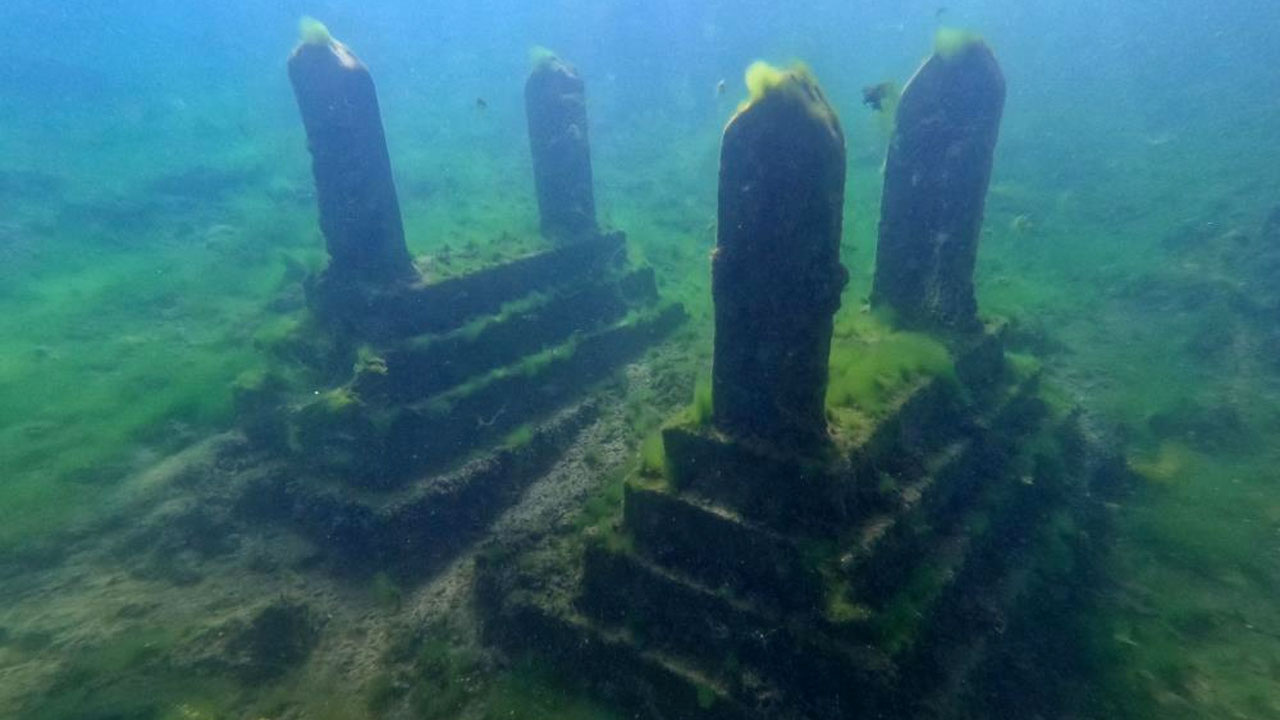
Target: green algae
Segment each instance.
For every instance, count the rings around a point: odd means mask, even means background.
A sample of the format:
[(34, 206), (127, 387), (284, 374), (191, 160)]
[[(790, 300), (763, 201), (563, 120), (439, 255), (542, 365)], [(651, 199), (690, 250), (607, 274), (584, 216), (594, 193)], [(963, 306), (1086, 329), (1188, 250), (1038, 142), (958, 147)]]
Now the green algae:
[(35, 708), (21, 716), (21, 720), (64, 720), (87, 717), (142, 717), (163, 719), (224, 718), (230, 711), (230, 700), (238, 695), (234, 684), (227, 680), (215, 677), (193, 678), (188, 672), (167, 666), (163, 658), (179, 644), (179, 634), (170, 629), (152, 628), (127, 632), (91, 648), (84, 648), (66, 663), (49, 690)]
[(643, 475), (650, 477), (663, 477), (667, 475), (667, 457), (661, 431), (653, 431), (645, 437), (641, 445), (640, 456), (640, 467), (639, 472)]
[(487, 720), (504, 720), (508, 718), (521, 718), (527, 720), (620, 720), (621, 716), (566, 683), (543, 667), (527, 663), (499, 677), (484, 697), (482, 719)]
[(837, 320), (833, 339), (827, 395), (827, 404), (838, 421), (843, 415), (838, 411), (853, 411), (874, 418), (884, 414), (906, 389), (926, 379), (935, 377), (954, 378), (954, 369), (949, 351), (942, 342), (925, 334), (895, 330), (889, 321), (874, 314), (859, 314), (843, 313)]
[[(233, 284), (246, 294), (207, 309), (224, 277), (211, 276), (163, 252), (160, 257), (121, 257), (90, 270), (73, 271), (53, 281), (38, 284), (41, 300), (20, 318), (6, 315), (0, 377), (0, 459), (8, 474), (0, 507), (0, 548), (11, 548), (97, 514), (115, 482), (139, 464), (139, 450), (171, 451), (200, 432), (223, 426), (230, 418), (232, 380), (256, 359), (239, 341), (239, 333), (268, 317), (247, 298), (269, 292), (279, 282), (279, 266), (269, 264), (238, 275)], [(143, 288), (127, 279), (140, 274), (158, 279)]]

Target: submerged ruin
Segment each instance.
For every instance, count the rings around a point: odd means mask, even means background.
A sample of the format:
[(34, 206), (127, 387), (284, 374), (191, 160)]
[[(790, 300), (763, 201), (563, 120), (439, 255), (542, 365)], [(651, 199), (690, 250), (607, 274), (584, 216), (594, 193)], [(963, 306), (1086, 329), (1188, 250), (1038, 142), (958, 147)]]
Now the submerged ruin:
[[(306, 472), (303, 477), (267, 479), (252, 487), (245, 505), (260, 514), (282, 516), (324, 547), (335, 565), (364, 572), (376, 567), (406, 578), (421, 578), (473, 541), (530, 480), (549, 469), (565, 446), (598, 412), (590, 391), (686, 320), (682, 306), (659, 300), (653, 270), (628, 263), (624, 233), (599, 231), (595, 219), (582, 83), (567, 64), (551, 56), (537, 61), (526, 86), (541, 223), (551, 247), (447, 279), (430, 282), (411, 265), (405, 244), (371, 75), (347, 47), (326, 37), (296, 49), (289, 66), (313, 161), (321, 228), (329, 251), (329, 265), (306, 284), (313, 323), (293, 340), (313, 352), (240, 389), (238, 401), (245, 430), (258, 445), (284, 455)], [(321, 389), (289, 384), (289, 376), (304, 376)]]
[(561, 242), (588, 239), (598, 234), (586, 109), (585, 84), (573, 67), (544, 49), (534, 60), (534, 66), (526, 82), (525, 93), (527, 124), (543, 235)]
[(803, 71), (794, 71), (773, 81), (776, 85), (733, 117), (724, 133), (719, 184), (718, 234), (712, 262), (712, 288), (715, 311), (715, 347), (712, 388), (714, 422), (720, 429), (784, 445), (820, 446), (825, 440), (824, 402), (833, 322), (848, 275), (839, 260), (845, 180), (845, 145), (838, 119), (814, 81)]
[[(1039, 370), (1007, 356), (1001, 323), (982, 324), (963, 301), (900, 307), (904, 326), (928, 316), (944, 333), (951, 359), (950, 371), (911, 379), (887, 389), (886, 411), (843, 426), (829, 422), (824, 406), (833, 317), (846, 276), (838, 256), (845, 164), (840, 124), (810, 74), (802, 68), (767, 72), (766, 81), (725, 129), (720, 168), (720, 225), (712, 264), (716, 325), (712, 412), (674, 417), (662, 431), (664, 462), (660, 472), (639, 471), (627, 480), (619, 514), (578, 536), (524, 548), (494, 545), (483, 559), (477, 593), (492, 641), (518, 655), (530, 653), (647, 718), (825, 718), (952, 716), (981, 707), (981, 678), (1008, 659), (1001, 648), (1054, 571), (1036, 566), (1047, 547), (1075, 541), (1070, 499), (1083, 496), (1087, 474), (1076, 417), (1054, 410), (1039, 395)], [(910, 88), (899, 115), (906, 126), (919, 107), (958, 102), (957, 77), (946, 75)], [(929, 299), (946, 296), (945, 288), (972, 288), (972, 262), (951, 262), (944, 252), (928, 271)], [(903, 252), (938, 239), (934, 227), (882, 232), (881, 243), (903, 243)], [(953, 208), (944, 197), (913, 193), (896, 199), (892, 212), (907, 216), (933, 205)], [(976, 243), (976, 182), (958, 187), (968, 241)], [(990, 158), (970, 156), (971, 176), (985, 184)], [(899, 258), (888, 251), (877, 263), (877, 278)], [(892, 153), (908, 151), (900, 138)]]
[[(1113, 41), (1147, 18), (1117, 4), (1101, 31), (1040, 5), (998, 29), (1003, 44), (944, 29), (927, 58), (881, 30), (946, 22), (919, 7), (730, 13), (707, 4), (546, 4), (525, 8), (387, 6), (354, 22), (347, 44), (304, 17), (301, 44), (272, 46), (289, 8), (230, 13), (123, 7), (108, 24), (16, 2), (26, 28), (4, 91), (15, 98), (0, 145), (14, 152), (0, 175), (0, 296), (7, 300), (0, 545), (0, 716), (21, 720), (274, 718), (575, 720), (1280, 717), (1280, 563), (1273, 438), (1280, 434), (1280, 216), (1277, 165), (1263, 152), (1276, 108), (1250, 105), (1268, 80), (1265, 63), (1221, 62), (1196, 76), (1194, 63), (1227, 42), (1262, 42), (1230, 31), (1248, 17), (1169, 17), (1185, 31), (1134, 47)], [(746, 47), (814, 47), (819, 70), (750, 65), (743, 99), (719, 77)], [(528, 29), (553, 35), (567, 53), (522, 55)], [(1099, 66), (1089, 78), (1069, 72), (1082, 56)], [(1185, 103), (1188, 88), (1223, 102)], [(1134, 92), (1101, 105), (1118, 83)]]
[(1005, 96), (1005, 83), (999, 67), (989, 47), (977, 37), (942, 37), (944, 45), (923, 64), (902, 91), (886, 162), (872, 303), (892, 309), (903, 323), (932, 330), (970, 332), (980, 328), (973, 279), (985, 203)]
[[(809, 70), (752, 66), (752, 96), (729, 121), (721, 146), (717, 235), (711, 265), (715, 329), (709, 407), (681, 413), (662, 426), (659, 450), (622, 484), (622, 503), (579, 531), (492, 542), (478, 555), (474, 597), (488, 642), (511, 657), (529, 656), (646, 717), (841, 718), (962, 714), (980, 706), (981, 679), (1009, 660), (1003, 644), (1036, 622), (1024, 611), (1069, 565), (1041, 567), (1044, 553), (1076, 550), (1075, 498), (1084, 497), (1089, 473), (1077, 418), (1041, 398), (1039, 365), (1006, 350), (1004, 324), (979, 318), (973, 292), (974, 264), (1004, 85), (989, 48), (976, 39), (930, 56), (904, 92), (888, 157), (872, 306), (890, 311), (867, 320), (890, 330), (926, 330), (946, 357), (945, 367), (879, 380), (880, 405), (833, 412), (827, 395), (834, 323), (849, 276), (840, 258), (847, 162), (841, 122)], [(289, 65), (310, 146), (329, 265), (307, 284), (317, 358), (296, 371), (323, 384), (315, 391), (268, 377), (241, 389), (239, 404), (248, 436), (304, 472), (271, 474), (249, 485), (242, 506), (259, 517), (288, 522), (323, 548), (331, 567), (359, 574), (385, 572), (406, 583), (425, 578), (476, 540), (599, 412), (591, 390), (686, 320), (682, 307), (659, 299), (653, 270), (628, 263), (623, 233), (600, 229), (596, 216), (583, 81), (571, 66), (552, 56), (538, 58), (524, 89), (544, 250), (438, 282), (419, 276), (405, 247), (372, 80), (348, 48), (327, 40), (299, 47)]]

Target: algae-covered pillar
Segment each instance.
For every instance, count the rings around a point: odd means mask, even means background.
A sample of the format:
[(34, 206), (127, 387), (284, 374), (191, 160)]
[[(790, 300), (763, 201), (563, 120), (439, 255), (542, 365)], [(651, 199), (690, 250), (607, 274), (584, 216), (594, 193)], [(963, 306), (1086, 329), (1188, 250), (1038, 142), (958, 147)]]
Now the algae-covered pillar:
[(588, 135), (584, 83), (573, 67), (546, 51), (539, 51), (525, 88), (526, 113), (542, 232), (548, 238), (565, 243), (588, 239), (598, 234), (593, 189), (593, 182)]
[(318, 202), (320, 224), (331, 260), (324, 279), (338, 285), (363, 284), (377, 286), (417, 277), (407, 248), (374, 84), (367, 69), (346, 46), (332, 38), (322, 24), (309, 19), (303, 21), (301, 42), (288, 60), (288, 71), (307, 135)]
[(901, 96), (886, 162), (872, 304), (891, 308), (904, 325), (935, 330), (973, 331), (979, 327), (973, 275), (985, 203), (1005, 96), (1005, 82), (994, 55), (983, 41), (964, 32), (940, 31), (936, 50), (908, 83)]
[(801, 66), (785, 72), (757, 62), (746, 73), (750, 97), (728, 124), (723, 136), (719, 182), (718, 234), (712, 263), (715, 322), (712, 400), (714, 425), (728, 433), (763, 439), (783, 447), (813, 448), (827, 439), (824, 405), (833, 322), (848, 275), (839, 260), (845, 178), (845, 143), (839, 120), (810, 73)]

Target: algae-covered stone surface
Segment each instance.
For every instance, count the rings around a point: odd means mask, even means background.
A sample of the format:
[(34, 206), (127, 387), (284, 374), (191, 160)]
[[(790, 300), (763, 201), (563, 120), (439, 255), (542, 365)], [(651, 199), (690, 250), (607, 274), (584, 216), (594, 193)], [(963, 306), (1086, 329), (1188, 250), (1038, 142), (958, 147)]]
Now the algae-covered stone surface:
[(712, 384), (714, 424), (724, 429), (783, 445), (816, 446), (825, 438), (823, 402), (833, 320), (848, 273), (839, 258), (845, 179), (845, 142), (839, 121), (813, 76), (802, 66), (785, 72), (759, 64), (750, 67), (746, 77), (753, 96), (733, 117), (724, 131), (719, 178), (717, 236), (712, 265), (712, 290), (716, 322)]

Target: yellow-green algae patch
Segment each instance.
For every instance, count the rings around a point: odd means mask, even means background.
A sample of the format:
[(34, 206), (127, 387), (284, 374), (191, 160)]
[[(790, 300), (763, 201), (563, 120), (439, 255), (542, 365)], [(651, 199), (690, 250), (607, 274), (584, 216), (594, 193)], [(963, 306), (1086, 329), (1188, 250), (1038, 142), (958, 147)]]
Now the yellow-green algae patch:
[(971, 31), (963, 29), (950, 27), (940, 27), (935, 35), (935, 53), (943, 59), (951, 59), (970, 47), (984, 42), (981, 36)]
[(897, 330), (877, 314), (847, 314), (838, 318), (833, 337), (827, 398), (827, 405), (837, 423), (845, 416), (841, 411), (853, 411), (873, 418), (879, 416), (910, 386), (928, 377), (954, 378), (954, 367), (950, 353), (943, 343), (934, 337), (921, 333)]
[(300, 42), (305, 45), (328, 45), (333, 42), (333, 38), (328, 28), (321, 22), (309, 16), (303, 16), (299, 22)]
[(1187, 471), (1195, 466), (1197, 459), (1194, 452), (1182, 443), (1167, 440), (1160, 443), (1154, 452), (1134, 452), (1127, 459), (1128, 467), (1139, 476), (1151, 483), (1165, 485), (1175, 482), (1180, 478), (1184, 478)]
[(557, 61), (559, 58), (555, 52), (541, 45), (534, 45), (529, 50), (529, 59), (531, 68), (538, 68), (545, 64)]
[(832, 125), (838, 125), (834, 111), (826, 99), (812, 71), (805, 63), (797, 62), (787, 69), (778, 68), (764, 61), (755, 61), (745, 70), (744, 81), (748, 90), (748, 97), (738, 108), (738, 115), (769, 98), (781, 98), (800, 103), (814, 117)]

